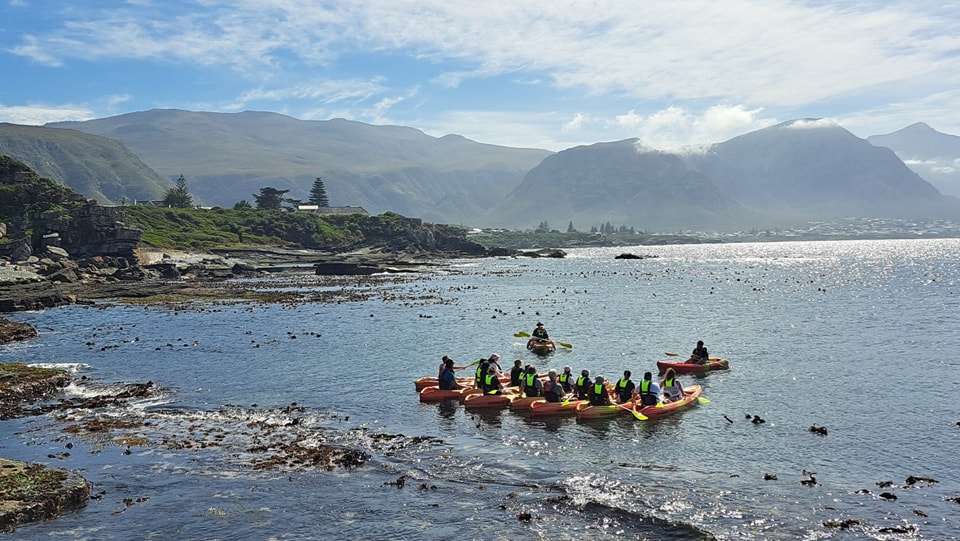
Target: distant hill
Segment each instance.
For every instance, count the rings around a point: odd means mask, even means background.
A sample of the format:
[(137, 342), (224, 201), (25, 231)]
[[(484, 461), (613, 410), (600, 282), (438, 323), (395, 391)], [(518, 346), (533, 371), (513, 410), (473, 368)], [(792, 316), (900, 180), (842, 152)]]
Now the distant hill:
[(498, 210), (497, 217), (507, 224), (531, 227), (546, 219), (553, 227), (564, 228), (570, 219), (581, 229), (609, 221), (613, 223), (660, 229), (721, 226), (733, 223), (746, 209), (726, 195), (707, 177), (689, 167), (681, 156), (640, 147), (636, 138), (571, 148), (550, 156), (527, 174), (518, 188), (512, 192)]
[(877, 147), (835, 124), (817, 119), (802, 119), (762, 129), (704, 148), (673, 154), (641, 147), (635, 139), (570, 148), (549, 157), (526, 175), (522, 184), (499, 206), (496, 215), (505, 224), (532, 227), (544, 219), (560, 229), (571, 219), (581, 228), (606, 221), (660, 231), (682, 228), (716, 228), (723, 229), (790, 224), (811, 220), (861, 216), (884, 217), (960, 217), (960, 205), (913, 172), (889, 149)]
[(23, 162), (41, 176), (50, 178), (61, 182), (83, 195), (104, 202), (139, 199), (147, 200), (160, 198), (168, 184), (122, 144), (114, 140), (73, 130), (0, 123), (0, 154), (8, 155)]
[(960, 197), (960, 136), (943, 133), (924, 123), (916, 123), (891, 133), (868, 137), (869, 142), (877, 146), (890, 148), (904, 161), (906, 165), (930, 182), (945, 194)]
[(708, 152), (694, 160), (695, 166), (727, 194), (747, 206), (767, 213), (771, 217), (785, 220), (830, 218), (852, 216), (900, 217), (925, 216), (950, 211), (953, 203), (942, 196), (934, 187), (911, 170), (889, 149), (876, 147), (832, 122), (816, 119), (803, 119), (783, 123), (751, 132), (711, 146)]
[(550, 153), (544, 150), (512, 148), (483, 144), (455, 135), (436, 138), (410, 127), (379, 126), (340, 119), (312, 121), (266, 112), (216, 113), (175, 110), (153, 110), (88, 121), (51, 124), (118, 139), (167, 179), (184, 173), (194, 194), (207, 204), (230, 205), (267, 185), (291, 190), (288, 197), (306, 199), (314, 177), (324, 176), (332, 205), (360, 205), (373, 212), (392, 211), (440, 222), (474, 222), (520, 182), (524, 174)]

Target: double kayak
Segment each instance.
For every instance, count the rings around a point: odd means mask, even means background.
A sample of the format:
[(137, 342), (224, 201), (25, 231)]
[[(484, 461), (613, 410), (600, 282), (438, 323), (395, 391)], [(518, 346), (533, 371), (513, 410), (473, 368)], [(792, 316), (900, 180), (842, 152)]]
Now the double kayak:
[(673, 402), (666, 403), (662, 403), (652, 406), (646, 406), (636, 410), (649, 418), (661, 417), (687, 408), (696, 403), (697, 399), (702, 393), (702, 386), (698, 385), (692, 385), (684, 389), (684, 398)]
[(472, 394), (463, 399), (464, 406), (468, 409), (494, 409), (503, 408), (509, 406), (514, 399), (514, 395), (506, 394), (491, 395), (485, 394)]
[(571, 400), (567, 402), (549, 402), (544, 399), (537, 399), (529, 405), (529, 410), (531, 417), (571, 416), (576, 414), (578, 406), (584, 404), (589, 405), (589, 401), (585, 400)]
[(420, 391), (419, 396), (420, 403), (434, 403), (449, 400), (457, 400), (459, 401), (463, 393), (472, 390), (472, 388), (464, 388), (452, 390), (440, 390), (438, 386), (433, 386), (429, 387), (426, 387)]
[(524, 411), (528, 411), (532, 403), (537, 401), (544, 400), (542, 397), (518, 397), (513, 400), (510, 405), (511, 410), (520, 412)]
[(576, 412), (578, 419), (593, 419), (613, 417), (625, 413), (624, 406), (630, 407), (630, 403), (622, 405), (614, 404), (598, 406), (591, 406), (588, 401), (581, 401), (584, 402), (577, 407)]
[(667, 360), (657, 362), (657, 364), (660, 374), (664, 374), (668, 369), (672, 368), (678, 374), (704, 374), (711, 371), (718, 370), (725, 370), (729, 369), (729, 364), (727, 360), (722, 358), (711, 357), (708, 363), (702, 364), (686, 362), (675, 362)]
[[(415, 380), (415, 388), (418, 393), (427, 387), (438, 386), (439, 382), (438, 378), (426, 376), (427, 377), (422, 377)], [(475, 381), (475, 377), (456, 377), (456, 383), (461, 386), (473, 386)], [(501, 383), (508, 383), (510, 379), (509, 376), (500, 376), (499, 379)]]
[(527, 349), (536, 354), (545, 355), (553, 352), (557, 349), (555, 343), (551, 340), (546, 340), (535, 338), (531, 338), (527, 343)]

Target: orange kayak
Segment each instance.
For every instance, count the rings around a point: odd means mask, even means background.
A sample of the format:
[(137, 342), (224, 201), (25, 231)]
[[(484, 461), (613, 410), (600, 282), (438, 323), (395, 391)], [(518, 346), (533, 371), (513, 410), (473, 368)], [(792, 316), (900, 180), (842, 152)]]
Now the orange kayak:
[(545, 400), (541, 397), (524, 397), (522, 398), (516, 398), (511, 402), (510, 407), (512, 411), (529, 411), (530, 405), (535, 402), (541, 400)]
[(468, 388), (452, 390), (440, 390), (438, 386), (433, 386), (431, 387), (427, 387), (420, 391), (419, 396), (419, 401), (425, 403), (433, 403), (448, 400), (459, 400), (461, 396), (465, 391), (472, 390), (472, 388)]
[(514, 398), (512, 395), (508, 395), (502, 394), (498, 395), (476, 394), (471, 394), (464, 399), (464, 404), (467, 409), (487, 409), (508, 407)]
[(579, 419), (592, 419), (612, 417), (626, 412), (620, 405), (616, 405), (611, 397), (611, 404), (602, 406), (591, 406), (588, 401), (581, 401), (584, 402), (577, 406), (576, 413)]
[(564, 402), (548, 402), (544, 399), (539, 399), (529, 404), (529, 410), (532, 417), (539, 417), (560, 416), (575, 415), (577, 411), (577, 407), (582, 404), (589, 405), (589, 401), (583, 400), (572, 400), (564, 404)]
[(661, 403), (655, 406), (646, 406), (638, 409), (637, 411), (650, 418), (662, 417), (690, 407), (696, 403), (697, 399), (702, 393), (702, 385), (692, 385), (684, 388), (684, 398), (673, 402), (665, 403)]
[(557, 349), (555, 343), (551, 340), (544, 340), (535, 338), (531, 338), (528, 342), (526, 348), (536, 354), (545, 355), (553, 352)]
[[(427, 387), (438, 386), (439, 382), (437, 377), (422, 377), (415, 380), (415, 388), (418, 393)], [(476, 378), (470, 377), (458, 377), (456, 380), (457, 384), (461, 386), (473, 386)], [(509, 376), (502, 376), (498, 379), (503, 383), (509, 382)]]
[(729, 369), (729, 364), (727, 360), (722, 358), (711, 357), (709, 363), (701, 364), (686, 362), (675, 362), (667, 360), (657, 362), (657, 364), (660, 374), (664, 374), (669, 368), (673, 368), (677, 374), (704, 374), (710, 371), (717, 370), (725, 370)]

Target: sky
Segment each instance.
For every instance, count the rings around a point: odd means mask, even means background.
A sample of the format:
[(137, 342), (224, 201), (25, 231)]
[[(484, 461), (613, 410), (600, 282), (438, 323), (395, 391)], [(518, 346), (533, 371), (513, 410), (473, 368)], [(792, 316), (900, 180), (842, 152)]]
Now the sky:
[(0, 0), (0, 121), (28, 124), (95, 118), (157, 107), (226, 112), (263, 109), (315, 120), (339, 117), (377, 124), (401, 124), (419, 128), (432, 135), (460, 134), (483, 142), (558, 150), (579, 144), (636, 137), (655, 149), (709, 144), (784, 120), (807, 117), (830, 118), (861, 136), (890, 132), (920, 120), (948, 133), (960, 133), (960, 1), (618, 0), (519, 0), (487, 2), (472, 0), (74, 0)]

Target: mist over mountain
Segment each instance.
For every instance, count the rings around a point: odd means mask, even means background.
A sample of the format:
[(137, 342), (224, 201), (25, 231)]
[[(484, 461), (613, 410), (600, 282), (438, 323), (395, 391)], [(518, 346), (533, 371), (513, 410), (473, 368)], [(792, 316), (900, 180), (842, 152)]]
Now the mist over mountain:
[(74, 130), (0, 123), (0, 154), (12, 157), (25, 163), (42, 176), (59, 181), (85, 196), (104, 202), (117, 202), (123, 199), (158, 199), (169, 184), (122, 144), (115, 140)]
[(372, 212), (393, 211), (430, 220), (456, 223), (473, 221), (515, 187), (526, 173), (550, 153), (543, 150), (513, 148), (482, 144), (454, 134), (436, 138), (410, 127), (373, 125), (340, 119), (320, 121), (302, 120), (270, 112), (213, 113), (176, 110), (152, 110), (81, 122), (66, 122), (53, 125), (111, 137), (123, 142), (161, 175), (171, 178), (183, 173), (188, 179), (191, 191), (206, 204), (231, 205), (267, 185), (290, 190), (289, 197), (306, 199), (314, 177), (324, 176), (332, 205), (360, 205)]
[(886, 217), (960, 217), (960, 206), (911, 170), (889, 149), (877, 147), (832, 122), (816, 119), (800, 119), (757, 130), (693, 152), (674, 153), (645, 149), (635, 139), (570, 148), (548, 158), (527, 174), (523, 182), (498, 209), (497, 218), (508, 224), (530, 226), (544, 219), (559, 227), (571, 219), (582, 225), (610, 221), (649, 229), (692, 228), (723, 228), (778, 225), (814, 220), (861, 216)]
[(960, 136), (943, 133), (922, 122), (905, 127), (889, 134), (869, 136), (868, 140), (875, 145), (892, 149), (903, 161), (909, 167), (930, 182), (945, 194), (960, 197)]

